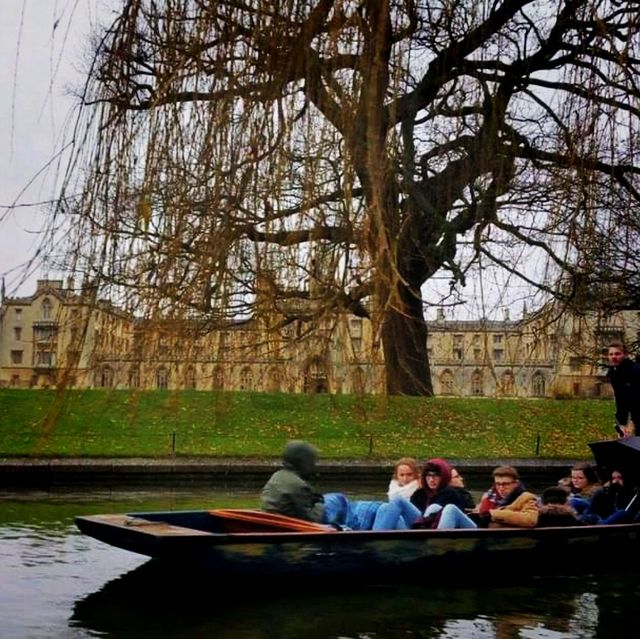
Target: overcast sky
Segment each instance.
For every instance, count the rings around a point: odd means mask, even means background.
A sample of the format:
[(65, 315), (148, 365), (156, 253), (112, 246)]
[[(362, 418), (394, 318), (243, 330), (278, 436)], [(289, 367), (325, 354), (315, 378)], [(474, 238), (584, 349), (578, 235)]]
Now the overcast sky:
[(0, 0), (0, 141), (0, 278), (5, 277), (7, 294), (31, 294), (37, 278), (59, 275), (36, 262), (26, 276), (22, 267), (35, 253), (41, 239), (40, 231), (44, 225), (43, 206), (36, 203), (49, 201), (56, 193), (54, 157), (59, 153), (66, 122), (75, 104), (70, 89), (82, 85), (82, 68), (87, 56), (89, 34), (98, 21), (105, 22), (109, 16), (109, 6), (114, 6), (115, 0)]

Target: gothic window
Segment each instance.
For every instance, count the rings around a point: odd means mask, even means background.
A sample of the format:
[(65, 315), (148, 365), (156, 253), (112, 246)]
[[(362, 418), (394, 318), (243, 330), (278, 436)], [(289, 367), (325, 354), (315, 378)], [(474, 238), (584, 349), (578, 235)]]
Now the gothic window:
[(276, 367), (269, 368), (268, 374), (267, 387), (268, 392), (280, 392), (282, 383), (282, 373), (280, 369)]
[(471, 377), (471, 394), (474, 396), (484, 396), (483, 379), (482, 372), (476, 369), (473, 373)]
[(505, 371), (502, 376), (501, 383), (502, 394), (507, 396), (511, 396), (515, 394), (515, 379), (513, 373), (510, 371)]
[(190, 389), (194, 390), (197, 388), (196, 377), (196, 372), (194, 366), (189, 366), (185, 372), (185, 378), (184, 382), (185, 386), (185, 389)]
[(128, 379), (128, 384), (130, 388), (139, 388), (140, 384), (140, 372), (138, 368), (134, 367), (129, 370)]
[(454, 379), (453, 374), (448, 370), (444, 370), (440, 377), (441, 391), (442, 395), (454, 395)]
[(240, 375), (240, 390), (249, 391), (253, 390), (253, 376), (250, 368), (247, 366), (242, 369)]
[(353, 389), (354, 393), (361, 394), (365, 392), (366, 386), (366, 380), (364, 371), (361, 367), (357, 367), (353, 372)]
[(538, 397), (544, 397), (546, 393), (545, 383), (545, 379), (543, 374), (539, 370), (532, 376), (532, 392), (533, 396)]
[(167, 390), (169, 386), (169, 370), (164, 367), (159, 367), (156, 372), (156, 388), (161, 389)]
[(213, 370), (212, 385), (213, 390), (224, 390), (224, 375), (222, 367), (218, 366)]
[(325, 361), (319, 356), (312, 359), (309, 363), (305, 372), (304, 385), (304, 392), (309, 393), (325, 393), (329, 391)]
[(98, 386), (102, 388), (112, 388), (114, 380), (114, 373), (113, 369), (109, 366), (104, 366), (99, 370), (99, 375)]

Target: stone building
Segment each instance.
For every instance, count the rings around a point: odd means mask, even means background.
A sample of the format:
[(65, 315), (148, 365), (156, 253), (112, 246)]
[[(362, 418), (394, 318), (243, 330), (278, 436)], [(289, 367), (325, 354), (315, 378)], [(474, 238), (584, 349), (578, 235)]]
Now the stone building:
[(91, 387), (94, 383), (94, 372), (97, 364), (107, 352), (127, 352), (129, 335), (130, 319), (106, 300), (98, 300), (93, 292), (86, 287), (80, 292), (76, 291), (72, 279), (64, 287), (62, 280), (39, 280), (34, 294), (29, 297), (4, 298), (0, 310), (0, 385), (16, 387), (56, 387), (61, 384), (80, 387)]
[[(311, 331), (298, 320), (274, 329), (258, 318), (211, 326), (196, 320), (143, 320), (123, 312), (107, 300), (99, 299), (90, 288), (74, 289), (73, 281), (39, 280), (34, 296), (5, 298), (0, 309), (0, 386), (26, 388), (67, 386), (76, 388), (235, 390), (307, 393), (378, 393), (384, 390), (384, 366), (379, 344), (368, 320), (344, 314)], [(552, 304), (542, 312), (524, 315), (521, 320), (449, 320), (441, 309), (435, 321), (429, 321), (428, 352), (436, 395), (508, 397), (597, 397), (611, 394), (603, 376), (603, 348), (614, 338), (636, 343), (639, 333), (638, 312), (621, 312), (612, 317), (600, 317), (594, 313), (581, 316), (556, 311)]]
[(629, 344), (638, 343), (638, 313), (627, 311), (608, 317), (593, 313), (582, 315), (571, 314), (551, 304), (541, 312), (533, 314), (523, 313), (523, 318), (514, 322), (507, 317), (502, 321), (479, 320), (467, 321), (446, 320), (443, 313), (439, 312), (436, 321), (429, 323), (428, 348), (435, 395), (513, 397), (585, 397), (590, 398), (611, 396), (611, 390), (605, 379), (606, 346), (612, 341), (621, 340)]

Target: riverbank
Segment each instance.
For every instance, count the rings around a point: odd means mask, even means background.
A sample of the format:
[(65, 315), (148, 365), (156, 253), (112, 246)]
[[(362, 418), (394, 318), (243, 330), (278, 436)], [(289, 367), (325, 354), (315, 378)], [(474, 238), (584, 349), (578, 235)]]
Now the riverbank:
[[(268, 458), (238, 458), (174, 457), (152, 458), (15, 458), (0, 458), (0, 488), (28, 487), (37, 488), (80, 486), (168, 485), (191, 483), (218, 485), (234, 482), (249, 485), (262, 484), (279, 465), (279, 460)], [(494, 467), (507, 463), (518, 469), (524, 481), (539, 485), (554, 483), (567, 473), (571, 465), (578, 460), (533, 458), (511, 459), (449, 459), (469, 481), (487, 479)], [(390, 476), (393, 462), (368, 459), (341, 460), (321, 460), (318, 466), (318, 481), (327, 483), (368, 482), (385, 485)]]
[(347, 465), (353, 459), (393, 460), (404, 453), (422, 459), (435, 455), (451, 459), (490, 459), (549, 458), (566, 460), (591, 456), (587, 443), (612, 437), (613, 403), (607, 401), (531, 399), (331, 395), (311, 395), (185, 391), (109, 391), (102, 389), (66, 391), (0, 389), (0, 457), (92, 458), (107, 457), (174, 458), (207, 457), (278, 458), (286, 442), (294, 438), (309, 441), (318, 447), (321, 458), (340, 459)]

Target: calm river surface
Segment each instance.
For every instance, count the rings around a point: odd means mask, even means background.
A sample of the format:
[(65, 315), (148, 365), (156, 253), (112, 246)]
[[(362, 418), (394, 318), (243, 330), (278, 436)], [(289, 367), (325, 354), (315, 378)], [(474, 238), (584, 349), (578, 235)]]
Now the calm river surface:
[(337, 583), (330, 589), (290, 592), (245, 590), (220, 593), (225, 584), (162, 573), (143, 557), (110, 547), (80, 534), (73, 525), (75, 515), (103, 512), (205, 508), (211, 506), (256, 506), (255, 491), (192, 488), (141, 490), (62, 492), (0, 491), (0, 639), (105, 637), (112, 638), (320, 639), (525, 638), (623, 638), (636, 636), (640, 627), (640, 595), (636, 575), (616, 571), (607, 576), (518, 580), (485, 588), (442, 586), (425, 575), (425, 586), (343, 588)]

